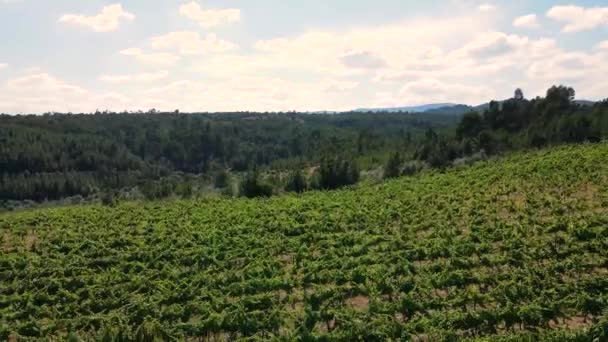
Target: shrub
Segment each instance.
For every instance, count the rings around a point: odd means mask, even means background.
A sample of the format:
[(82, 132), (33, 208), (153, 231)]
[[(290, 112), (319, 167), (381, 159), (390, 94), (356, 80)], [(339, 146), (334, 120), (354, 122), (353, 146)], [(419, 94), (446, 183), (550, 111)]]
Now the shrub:
[(286, 185), (285, 190), (291, 192), (301, 193), (307, 190), (308, 184), (307, 186), (307, 181), (301, 170), (296, 170), (298, 171), (293, 171), (290, 175)]
[(247, 174), (240, 184), (240, 195), (246, 197), (250, 198), (261, 197), (268, 197), (272, 196), (273, 190), (272, 186), (268, 184), (263, 183), (259, 178), (259, 173), (255, 169), (247, 173)]
[(357, 164), (353, 161), (339, 158), (327, 159), (322, 162), (319, 171), (318, 187), (322, 189), (335, 189), (340, 187), (354, 184), (358, 182), (360, 176), (360, 172)]
[(394, 178), (400, 176), (401, 172), (400, 167), (401, 169), (402, 159), (400, 153), (399, 154), (398, 152), (391, 155), (387, 163), (384, 168), (384, 178)]

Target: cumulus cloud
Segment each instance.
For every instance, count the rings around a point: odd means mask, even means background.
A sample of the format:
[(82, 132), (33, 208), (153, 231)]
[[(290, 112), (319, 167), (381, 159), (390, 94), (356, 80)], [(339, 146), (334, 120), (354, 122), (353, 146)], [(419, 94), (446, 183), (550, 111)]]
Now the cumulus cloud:
[(595, 49), (600, 50), (608, 50), (608, 40), (606, 40), (599, 43), (595, 46)]
[(374, 27), (365, 27), (343, 32), (310, 31), (290, 38), (284, 37), (259, 41), (254, 45), (258, 53), (250, 57), (246, 64), (259, 70), (266, 68), (279, 68), (303, 70), (337, 76), (345, 76), (361, 74), (371, 69), (398, 68), (422, 58), (434, 58), (438, 49), (434, 41), (457, 43), (464, 40), (472, 32), (479, 31), (485, 26), (488, 15), (478, 15), (471, 17), (428, 19), (420, 19), (399, 24)]
[(319, 85), (322, 90), (327, 91), (344, 91), (351, 90), (359, 86), (359, 82), (346, 80), (328, 79), (324, 79), (326, 80), (321, 81)]
[(169, 53), (164, 52), (160, 53), (145, 53), (142, 49), (138, 48), (129, 48), (121, 51), (120, 53), (127, 56), (132, 56), (139, 60), (143, 62), (155, 64), (173, 64), (180, 60), (179, 56)]
[[(116, 104), (120, 104), (124, 105), (128, 104), (133, 101), (128, 97), (122, 94), (115, 92), (106, 93), (99, 95), (95, 95), (93, 98), (94, 101), (102, 105), (97, 107), (102, 108), (112, 108)], [(114, 105), (108, 105), (109, 103)]]
[(176, 81), (160, 87), (156, 87), (148, 90), (148, 93), (156, 94), (161, 93), (161, 94), (179, 91), (187, 90), (192, 91), (196, 90), (199, 91), (206, 88), (206, 85), (202, 82), (190, 80), (179, 80), (181, 81)]
[(584, 31), (593, 29), (603, 25), (608, 25), (608, 7), (598, 7), (588, 8), (572, 5), (568, 5), (566, 6), (554, 6), (547, 12), (547, 16), (550, 18), (565, 24), (562, 29), (562, 32), (569, 33)]
[(475, 86), (458, 83), (450, 83), (434, 79), (422, 79), (406, 83), (399, 91), (399, 96), (403, 103), (414, 104), (422, 104), (430, 99), (435, 99), (432, 101), (443, 102), (475, 103), (479, 99), (489, 96), (488, 90), (482, 86)]
[(154, 73), (129, 74), (127, 75), (103, 75), (99, 77), (100, 81), (112, 83), (121, 83), (137, 81), (142, 82), (147, 82), (160, 80), (166, 78), (168, 75), (168, 71), (164, 70)]
[(233, 23), (240, 20), (240, 10), (235, 8), (221, 9), (204, 9), (196, 2), (192, 1), (192, 2), (180, 6), (180, 13), (190, 19), (197, 21), (202, 27), (214, 27), (224, 22), (229, 23)]
[(162, 93), (172, 104), (180, 103), (179, 110), (188, 111), (236, 111), (241, 110), (264, 111), (312, 110), (334, 109), (339, 110), (349, 110), (353, 104), (347, 94), (358, 86), (357, 82), (342, 79), (326, 78), (316, 82), (298, 81), (291, 81), (276, 77), (250, 76), (236, 76), (228, 79), (209, 83), (190, 80), (183, 80), (170, 83), (164, 86), (150, 89), (147, 93), (154, 94)]
[(75, 110), (81, 102), (89, 96), (89, 92), (85, 89), (77, 85), (72, 84), (51, 75), (45, 72), (37, 72), (35, 73), (29, 73), (7, 80), (0, 88), (0, 103), (2, 103), (0, 111), (9, 113), (16, 112), (28, 112), (37, 113), (55, 110), (61, 108), (67, 110)]
[(563, 52), (544, 60), (535, 62), (531, 64), (528, 70), (528, 75), (533, 78), (549, 79), (554, 79), (558, 78), (562, 80), (574, 81), (581, 80), (586, 77), (590, 76), (590, 69), (595, 69), (599, 64), (598, 55), (592, 55), (581, 52)]
[(508, 35), (502, 32), (491, 32), (487, 33), (479, 34), (476, 38), (465, 45), (465, 46), (456, 52), (470, 57), (483, 59), (484, 58), (490, 58), (508, 53), (524, 45), (528, 42), (528, 38), (515, 35)]
[(124, 10), (121, 4), (114, 4), (112, 5), (105, 6), (99, 14), (92, 16), (88, 16), (76, 14), (66, 14), (59, 18), (59, 22), (66, 23), (71, 23), (86, 26), (97, 32), (106, 32), (115, 30), (119, 27), (120, 19), (123, 18), (130, 21), (135, 19), (136, 16)]
[(358, 51), (355, 50), (347, 52), (343, 55), (339, 57), (342, 64), (348, 67), (358, 69), (374, 69), (381, 68), (386, 66), (386, 62), (380, 57), (375, 55), (369, 51)]
[(150, 99), (140, 95), (137, 101), (133, 100), (132, 94), (123, 94), (115, 91), (98, 93), (41, 70), (33, 70), (6, 81), (0, 85), (0, 112), (9, 113), (42, 113), (52, 111), (81, 113), (90, 113), (96, 110), (111, 110), (115, 111), (147, 109), (158, 107), (164, 99)]
[(540, 26), (537, 20), (537, 18), (536, 14), (530, 14), (528, 15), (520, 16), (513, 21), (513, 26), (523, 28), (537, 28)]
[(87, 91), (78, 86), (71, 85), (46, 73), (39, 73), (37, 74), (31, 74), (12, 79), (7, 82), (7, 88), (14, 90), (25, 90), (29, 92), (34, 91), (40, 91), (61, 92), (75, 94), (83, 94)]
[(165, 35), (154, 37), (151, 41), (151, 46), (156, 49), (171, 48), (177, 48), (181, 54), (188, 55), (202, 55), (210, 53), (220, 53), (238, 48), (235, 44), (219, 39), (215, 33), (208, 33), (203, 39), (198, 32), (182, 31), (177, 32), (171, 32)]
[(478, 6), (478, 10), (482, 12), (486, 12), (493, 11), (497, 8), (493, 5), (488, 3), (486, 3)]

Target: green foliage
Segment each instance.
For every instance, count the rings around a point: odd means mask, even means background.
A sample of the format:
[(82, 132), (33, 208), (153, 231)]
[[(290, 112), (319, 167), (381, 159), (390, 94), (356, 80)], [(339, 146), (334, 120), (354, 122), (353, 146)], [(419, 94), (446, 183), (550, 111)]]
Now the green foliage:
[(299, 196), (288, 194), (265, 200), (233, 199), (207, 199), (133, 203), (121, 202), (112, 208), (99, 205), (57, 208), (0, 214), (0, 339), (17, 333), (23, 339), (65, 340), (68, 334), (83, 341), (249, 340), (339, 340), (590, 341), (606, 339), (608, 304), (608, 196), (608, 144), (599, 143), (512, 154), (505, 158), (441, 172), (429, 171), (411, 177), (334, 191), (312, 191)]
[(305, 192), (308, 188), (308, 186), (306, 178), (301, 170), (297, 170), (292, 172), (289, 176), (285, 189), (286, 191), (291, 192), (301, 193)]
[(101, 197), (101, 203), (105, 206), (114, 206), (116, 203), (116, 193), (111, 191), (109, 191), (104, 193), (103, 193)]
[(352, 185), (358, 182), (360, 175), (360, 171), (356, 162), (342, 158), (337, 157), (335, 158), (328, 158), (322, 161), (318, 171), (319, 176), (318, 185), (319, 189), (336, 189), (345, 186)]
[(396, 152), (390, 156), (384, 168), (384, 178), (394, 178), (400, 176), (402, 172), (401, 167), (403, 163), (403, 160), (400, 153)]
[(229, 170), (219, 170), (215, 175), (214, 181), (214, 185), (216, 188), (223, 189), (229, 186), (230, 179), (230, 175), (228, 171)]
[(575, 90), (564, 86), (553, 86), (548, 90), (545, 98), (525, 99), (521, 89), (517, 89), (513, 98), (501, 102), (491, 101), (481, 116), (478, 112), (465, 113), (455, 130), (455, 136), (438, 134), (432, 129), (428, 129), (424, 139), (416, 150), (415, 157), (426, 162), (433, 167), (442, 168), (459, 163), (462, 159), (480, 152), (484, 154), (496, 154), (507, 151), (541, 147), (566, 143), (591, 142), (598, 142), (608, 136), (608, 106), (605, 100), (589, 106), (577, 104), (574, 100)]
[[(337, 115), (300, 114), (292, 113), (248, 113), (192, 114), (161, 113), (135, 114), (97, 113), (93, 115), (69, 114), (0, 116), (0, 200), (33, 200), (39, 202), (64, 198), (78, 195), (86, 197), (102, 192), (139, 187), (149, 199), (174, 195), (173, 189), (167, 190), (161, 179), (188, 174), (195, 174), (207, 178), (212, 185), (216, 176), (228, 168), (235, 174), (246, 172), (249, 166), (255, 164), (274, 170), (291, 170), (317, 164), (324, 158), (342, 153), (350, 158), (369, 157), (400, 148), (406, 134), (411, 141), (429, 127), (441, 130), (448, 129), (458, 121), (458, 115), (434, 114), (379, 113), (372, 115), (361, 113), (348, 113)], [(222, 180), (219, 185), (228, 185)]]
[(268, 197), (272, 196), (273, 190), (273, 186), (261, 180), (258, 172), (256, 168), (252, 169), (254, 170), (248, 172), (240, 184), (240, 190), (239, 195), (250, 198), (261, 197)]
[(484, 127), (484, 123), (482, 118), (480, 114), (476, 112), (471, 112), (464, 115), (456, 130), (456, 134), (459, 139), (477, 137)]

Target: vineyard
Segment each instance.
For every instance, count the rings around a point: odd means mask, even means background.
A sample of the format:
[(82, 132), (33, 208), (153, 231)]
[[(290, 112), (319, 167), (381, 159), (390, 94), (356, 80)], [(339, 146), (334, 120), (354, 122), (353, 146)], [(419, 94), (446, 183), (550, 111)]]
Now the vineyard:
[(365, 341), (403, 340), (424, 341), (467, 340), (518, 341), (522, 340), (583, 341), (608, 340), (608, 144), (600, 143), (521, 153), (443, 172), (433, 171), (376, 185), (364, 185), (346, 190), (289, 195), (260, 200), (228, 199), (125, 203), (112, 207), (92, 206), (70, 207), (11, 213), (0, 215), (0, 340), (17, 337), (26, 339), (117, 340), (314, 340)]

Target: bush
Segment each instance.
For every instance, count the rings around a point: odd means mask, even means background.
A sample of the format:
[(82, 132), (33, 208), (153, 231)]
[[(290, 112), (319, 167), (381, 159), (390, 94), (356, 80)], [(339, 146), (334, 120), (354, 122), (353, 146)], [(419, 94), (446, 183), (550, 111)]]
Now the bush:
[(391, 155), (387, 163), (384, 168), (384, 178), (394, 178), (400, 176), (401, 172), (401, 168), (402, 160), (400, 153), (396, 153)]
[(250, 198), (261, 197), (270, 197), (273, 193), (273, 189), (271, 185), (263, 183), (259, 178), (259, 173), (255, 170), (254, 170), (247, 173), (240, 185), (240, 195), (246, 197)]
[(114, 192), (109, 191), (104, 193), (101, 196), (101, 201), (102, 205), (107, 206), (114, 206), (116, 203), (116, 197)]
[(229, 180), (230, 176), (228, 171), (226, 170), (221, 170), (215, 175), (214, 180), (214, 186), (217, 188), (221, 189), (226, 188), (229, 184)]
[(308, 187), (306, 179), (301, 170), (298, 170), (291, 173), (287, 182), (285, 189), (286, 191), (291, 192), (301, 193), (306, 191)]
[(416, 161), (411, 161), (407, 163), (406, 163), (401, 170), (401, 175), (406, 176), (411, 176), (421, 171), (427, 167), (427, 166), (424, 162)]
[(339, 158), (327, 159), (322, 162), (319, 170), (318, 187), (322, 189), (335, 189), (340, 187), (354, 184), (358, 182), (360, 176), (360, 172), (357, 164), (353, 161)]

